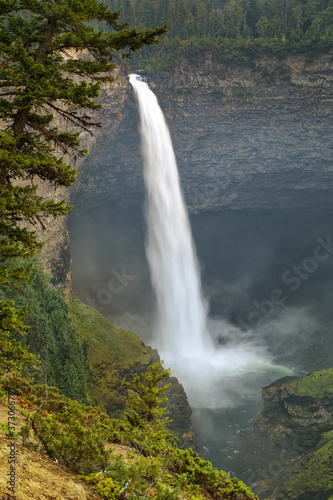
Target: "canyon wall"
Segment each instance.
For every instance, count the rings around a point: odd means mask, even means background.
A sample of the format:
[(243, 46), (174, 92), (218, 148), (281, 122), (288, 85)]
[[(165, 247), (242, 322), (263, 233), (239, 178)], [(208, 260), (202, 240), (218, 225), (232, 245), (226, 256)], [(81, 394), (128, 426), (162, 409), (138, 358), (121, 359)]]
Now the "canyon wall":
[[(174, 144), (186, 201), (190, 211), (198, 212), (224, 207), (236, 209), (286, 208), (301, 205), (304, 201), (331, 200), (333, 161), (332, 157), (333, 63), (329, 55), (308, 63), (303, 57), (294, 56), (283, 62), (270, 58), (258, 60), (255, 67), (232, 67), (207, 60), (195, 65), (184, 61), (168, 76), (147, 76), (149, 84), (156, 94), (167, 119)], [(104, 91), (101, 97), (104, 107), (102, 121), (104, 126), (87, 158), (81, 166), (78, 182), (72, 191), (72, 199), (78, 207), (82, 204), (94, 206), (103, 203), (103, 198), (112, 199), (119, 207), (130, 203), (136, 193), (144, 193), (136, 105), (126, 76), (122, 73), (117, 81), (117, 88)]]
[[(73, 294), (72, 288), (71, 257), (69, 236), (67, 228), (67, 217), (59, 217), (55, 219), (51, 218), (44, 221), (46, 229), (34, 227), (38, 235), (40, 241), (46, 241), (45, 246), (39, 254), (45, 272), (49, 274), (53, 286), (57, 288), (63, 288), (69, 297)], [(101, 128), (94, 128), (90, 134), (88, 131), (82, 130), (80, 135), (81, 139), (81, 145), (91, 151), (90, 155), (94, 149), (94, 145), (101, 135), (105, 132), (104, 128), (108, 128), (112, 131), (116, 129), (123, 116), (123, 109), (125, 104), (126, 96), (124, 89), (125, 74), (123, 65), (120, 63), (113, 73), (115, 81), (104, 88), (102, 93), (101, 100), (104, 106), (103, 113), (94, 116), (96, 122), (101, 121)], [(55, 188), (49, 183), (41, 181), (39, 191), (40, 195), (47, 199), (52, 198), (58, 201), (66, 198), (70, 205), (71, 191), (67, 188)], [(79, 170), (77, 183), (71, 189), (75, 192), (80, 191), (79, 185), (82, 177), (82, 172), (86, 171), (85, 166), (86, 158), (76, 158), (74, 162), (69, 156), (66, 160), (72, 163)], [(71, 125), (61, 123), (57, 115), (54, 120), (54, 125), (67, 129)], [(92, 183), (91, 187), (94, 193), (96, 188)]]
[(302, 378), (286, 377), (271, 384), (263, 389), (262, 409), (255, 418), (254, 423), (255, 430), (252, 439), (256, 446), (254, 461), (260, 457), (261, 463), (259, 469), (261, 474), (264, 479), (257, 482), (257, 492), (264, 497), (280, 500), (289, 499), (310, 500), (331, 498), (333, 491), (331, 464), (333, 445), (333, 423), (332, 382), (333, 368), (313, 373)]
[[(333, 61), (329, 54), (308, 62), (304, 56), (293, 56), (281, 61), (270, 58), (262, 58), (252, 67), (244, 67), (216, 64), (210, 59), (194, 64), (183, 60), (174, 71), (164, 75), (145, 75), (158, 98), (166, 117), (174, 144), (186, 202), (190, 212), (195, 213), (222, 208), (254, 210), (281, 208), (286, 210), (305, 206), (320, 206), (331, 202), (333, 161), (332, 157)], [(103, 128), (97, 130), (93, 137), (83, 133), (83, 145), (91, 149), (86, 159), (78, 165), (79, 171), (78, 180), (72, 189), (70, 198), (75, 207), (72, 215), (73, 219), (96, 213), (106, 205), (122, 210), (144, 197), (144, 189), (137, 109), (124, 67), (119, 65), (114, 83), (102, 91), (100, 98), (104, 108), (99, 115)], [(68, 242), (60, 233), (65, 234), (64, 221), (53, 223), (51, 235), (45, 235), (49, 242), (42, 254), (45, 268), (53, 275), (53, 285), (70, 288), (70, 257), (68, 251), (65, 261), (61, 255)]]
[[(231, 67), (208, 60), (196, 65), (183, 60), (173, 73), (162, 76), (148, 76), (148, 82), (157, 95), (169, 125), (176, 152), (185, 198), (190, 211), (198, 212), (224, 207), (236, 209), (284, 208), (293, 207), (303, 203), (330, 202), (333, 183), (332, 131), (333, 91), (333, 62), (328, 54), (310, 62), (300, 56), (293, 56), (282, 62), (271, 58), (258, 60), (255, 67)], [(99, 116), (103, 127), (90, 136), (86, 131), (82, 135), (82, 143), (91, 150), (87, 158), (76, 165), (79, 169), (78, 180), (71, 190), (71, 201), (75, 204), (77, 217), (81, 208), (92, 211), (103, 204), (103, 200), (112, 201), (120, 208), (129, 204), (137, 194), (143, 195), (144, 191), (136, 106), (124, 67), (120, 65), (115, 75), (117, 80), (102, 91), (100, 99), (104, 107)], [(59, 219), (48, 224), (50, 234), (42, 235), (48, 242), (42, 255), (45, 268), (53, 277), (54, 284), (70, 290), (70, 259), (65, 221)], [(58, 197), (64, 194), (58, 190)]]
[[(151, 87), (157, 95), (169, 126), (176, 153), (184, 195), (190, 213), (204, 215), (221, 208), (248, 213), (261, 211), (268, 214), (265, 229), (270, 225), (270, 210), (283, 210), (287, 213), (305, 209), (316, 214), (314, 239), (320, 234), (317, 220), (326, 221), (332, 205), (333, 171), (332, 113), (333, 109), (333, 56), (326, 55), (312, 61), (296, 55), (283, 61), (263, 57), (252, 67), (217, 65), (210, 59), (194, 64), (184, 60), (170, 75), (145, 75)], [(71, 230), (82, 231), (95, 225), (105, 228), (104, 221), (114, 216), (116, 224), (122, 225), (124, 220), (116, 215), (142, 211), (144, 188), (137, 107), (124, 67), (119, 66), (114, 84), (102, 90), (100, 99), (104, 107), (99, 115), (103, 128), (97, 130), (92, 138), (87, 132), (82, 136), (84, 146), (90, 148), (90, 154), (77, 165), (79, 172), (77, 181), (70, 191), (70, 202), (75, 205), (70, 217)], [(133, 262), (133, 270), (128, 267), (111, 234), (108, 241), (97, 241), (89, 250), (94, 256), (95, 264), (88, 268), (92, 259), (82, 260), (89, 265), (80, 267), (80, 274), (88, 276), (83, 287), (75, 290), (81, 300), (100, 309), (107, 317), (111, 299), (116, 311), (121, 307), (126, 310), (130, 295), (140, 295), (143, 303), (147, 303), (144, 286), (140, 283), (143, 259)], [(71, 268), (70, 247), (65, 219), (52, 221), (44, 237), (48, 242), (42, 254), (44, 267), (53, 275), (53, 286), (66, 287), (67, 293), (71, 293)], [(282, 405), (297, 413), (300, 439), (319, 439), (322, 430), (313, 437), (311, 429), (302, 434), (304, 419), (302, 403), (295, 408), (290, 396), (275, 390), (273, 400), (269, 401), (271, 391), (267, 390), (265, 413), (257, 419), (258, 426), (267, 431), (270, 410), (279, 412)], [(307, 248), (298, 258), (285, 255), (276, 277), (268, 279), (267, 292), (279, 287), (281, 273), (311, 254)], [(330, 352), (331, 326), (325, 335), (313, 332), (314, 342), (323, 337), (323, 351)], [(288, 438), (296, 432), (287, 420), (281, 440)], [(268, 297), (265, 286), (257, 297), (260, 302)], [(330, 281), (329, 273), (324, 268), (315, 275), (320, 281), (321, 273)], [(304, 293), (298, 292), (299, 303), (308, 293), (303, 282)], [(253, 272), (260, 277), (263, 273), (259, 265)], [(258, 262), (257, 254), (243, 259)], [(78, 245), (78, 254), (86, 251), (84, 245)], [(295, 476), (287, 470), (285, 480)], [(88, 232), (90, 239), (101, 233)], [(259, 255), (260, 237), (255, 247)], [(241, 257), (234, 267), (242, 267)], [(130, 329), (141, 334), (139, 326)], [(133, 256), (139, 249), (133, 246)], [(276, 485), (273, 480), (267, 490)], [(311, 239), (309, 249), (315, 248)], [(316, 363), (323, 363), (317, 355)], [(306, 400), (302, 397), (295, 404)], [(89, 224), (83, 223), (90, 217)], [(309, 357), (314, 358), (311, 350)]]

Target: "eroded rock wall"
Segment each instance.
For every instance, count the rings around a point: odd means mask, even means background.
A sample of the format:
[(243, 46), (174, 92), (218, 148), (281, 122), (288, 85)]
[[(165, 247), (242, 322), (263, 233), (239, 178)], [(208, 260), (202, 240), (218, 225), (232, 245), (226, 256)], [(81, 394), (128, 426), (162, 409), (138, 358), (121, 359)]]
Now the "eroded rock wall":
[[(235, 209), (254, 209), (287, 208), (330, 202), (333, 183), (332, 131), (333, 91), (333, 63), (329, 54), (309, 62), (302, 56), (293, 56), (282, 62), (268, 57), (257, 60), (255, 67), (217, 65), (210, 59), (194, 65), (184, 60), (172, 73), (162, 76), (148, 76), (149, 84), (157, 95), (166, 117), (174, 144), (186, 202), (190, 211), (197, 212), (225, 207)], [(120, 209), (129, 205), (138, 196), (144, 197), (144, 189), (137, 109), (124, 67), (120, 65), (116, 72), (116, 81), (102, 91), (100, 100), (104, 107), (98, 116), (103, 126), (91, 136), (84, 131), (81, 142), (91, 150), (87, 158), (76, 164), (79, 170), (78, 180), (71, 190), (71, 202), (75, 204), (75, 217), (80, 215), (81, 208), (93, 211), (111, 202)], [(70, 257), (65, 219), (48, 222), (48, 232), (41, 235), (48, 242), (41, 256), (46, 270), (51, 273), (54, 285), (70, 290)], [(64, 193), (58, 191), (58, 198)]]
[(257, 467), (258, 475), (262, 477), (256, 484), (256, 492), (266, 498), (280, 500), (287, 498), (298, 500), (323, 499), (329, 499), (332, 493), (331, 468), (333, 416), (333, 367), (301, 378), (293, 377), (286, 377), (271, 384), (263, 389), (263, 401), (262, 408), (254, 420), (255, 431), (252, 437), (253, 443), (257, 443), (253, 459), (257, 461)]
[[(275, 446), (282, 446), (289, 442), (296, 450), (298, 447), (306, 449), (313, 447), (318, 443), (323, 433), (333, 429), (333, 403), (331, 387), (321, 395), (315, 396), (306, 392), (302, 394), (297, 386), (297, 377), (293, 382), (293, 377), (287, 377), (278, 381), (263, 389), (263, 406), (261, 411), (257, 416), (255, 420), (255, 425), (257, 429), (269, 436)], [(330, 377), (332, 377), (332, 368), (331, 373)]]
[[(184, 61), (173, 73), (165, 76), (148, 76), (149, 84), (157, 95), (168, 122), (175, 149), (186, 201), (190, 210), (196, 212), (226, 207), (236, 209), (263, 209), (296, 207), (306, 203), (324, 202), (331, 200), (333, 161), (332, 157), (333, 63), (328, 55), (308, 63), (304, 57), (294, 56), (283, 62), (267, 58), (258, 60), (255, 67), (232, 67), (222, 64), (216, 65), (209, 59), (196, 66)], [(119, 207), (129, 204), (135, 195), (144, 193), (136, 104), (126, 77), (123, 73), (118, 81), (117, 91), (106, 90), (102, 95), (104, 108), (102, 121), (105, 125), (89, 155), (81, 167), (79, 179), (72, 193), (72, 199), (78, 208), (82, 204), (94, 208), (105, 200), (112, 200)]]
[[(46, 230), (40, 227), (32, 228), (37, 231), (40, 242), (45, 240), (45, 245), (39, 255), (43, 265), (44, 271), (50, 275), (52, 286), (59, 288), (63, 288), (68, 296), (72, 296), (72, 280), (71, 263), (70, 242), (67, 227), (67, 217), (59, 217), (55, 219), (51, 218), (45, 221)], [(120, 63), (114, 72), (115, 81), (104, 88), (102, 94), (102, 99), (104, 108), (102, 116), (96, 113), (96, 121), (101, 121), (101, 128), (95, 128), (92, 134), (86, 131), (81, 131), (81, 146), (90, 150), (94, 150), (94, 145), (99, 139), (100, 135), (107, 133), (112, 133), (116, 129), (123, 115), (124, 102), (126, 98), (126, 94), (123, 90), (126, 81), (124, 66)], [(59, 201), (65, 198), (70, 202), (70, 190), (67, 188), (55, 188), (50, 183), (41, 182), (39, 191), (40, 195), (46, 198), (52, 198)], [(66, 160), (72, 163), (79, 170), (78, 181), (71, 189), (74, 193), (80, 192), (81, 172), (85, 171), (84, 165), (86, 159), (76, 158), (74, 162), (69, 156)], [(96, 190), (96, 183), (100, 183), (101, 179), (94, 179), (89, 185), (93, 192), (99, 193)], [(56, 116), (55, 121), (55, 125), (69, 127), (70, 125), (61, 123)]]

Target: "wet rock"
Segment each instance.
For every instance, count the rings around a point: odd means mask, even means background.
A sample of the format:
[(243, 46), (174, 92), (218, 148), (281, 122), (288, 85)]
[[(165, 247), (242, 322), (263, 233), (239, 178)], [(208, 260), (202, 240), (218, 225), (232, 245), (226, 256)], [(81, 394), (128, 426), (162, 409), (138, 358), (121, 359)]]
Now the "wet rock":
[(328, 499), (332, 493), (331, 468), (331, 458), (333, 447), (333, 367), (301, 378), (291, 377), (286, 377), (277, 381), (263, 389), (263, 404), (262, 409), (257, 415), (254, 421), (255, 429), (250, 441), (256, 445), (256, 473), (259, 477), (254, 488), (257, 494), (262, 491), (263, 485), (268, 486), (264, 494), (266, 498), (283, 499), (288, 498), (301, 500)]
[[(256, 418), (255, 423), (256, 428), (263, 432), (267, 432), (276, 445), (291, 442), (293, 447), (309, 448), (315, 446), (323, 433), (333, 428), (333, 408), (332, 399), (333, 393), (329, 392), (325, 393), (322, 397), (315, 397), (310, 394), (299, 394), (298, 383), (299, 379), (291, 377), (285, 377), (263, 389), (263, 408)], [(332, 391), (329, 386), (328, 391)]]

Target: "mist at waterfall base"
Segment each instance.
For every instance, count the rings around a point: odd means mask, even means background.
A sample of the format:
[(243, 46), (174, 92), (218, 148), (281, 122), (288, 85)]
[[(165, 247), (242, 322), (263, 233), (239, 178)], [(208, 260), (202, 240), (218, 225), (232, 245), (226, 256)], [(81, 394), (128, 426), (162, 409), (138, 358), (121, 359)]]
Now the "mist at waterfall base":
[[(147, 192), (146, 218), (147, 222), (147, 236), (146, 249), (152, 284), (156, 297), (157, 304), (156, 319), (153, 345), (157, 348), (167, 367), (171, 366), (173, 374), (177, 376), (183, 385), (192, 407), (204, 407), (209, 408), (230, 407), (236, 399), (240, 399), (239, 386), (248, 393), (253, 389), (263, 385), (268, 373), (274, 378), (291, 373), (288, 369), (272, 364), (268, 353), (260, 343), (256, 343), (252, 336), (245, 335), (237, 328), (222, 320), (218, 321), (207, 320), (207, 306), (202, 294), (200, 273), (192, 237), (190, 225), (181, 189), (176, 161), (168, 128), (163, 113), (153, 92), (149, 89), (148, 84), (136, 75), (130, 75), (130, 82), (134, 89), (139, 108), (145, 183)], [(222, 345), (214, 345), (214, 336)]]
[[(332, 300), (333, 254), (294, 292), (280, 281), (284, 272), (313, 254), (317, 236), (333, 233), (332, 220), (332, 207), (310, 207), (300, 210), (221, 210), (191, 215), (190, 222), (200, 265), (204, 295), (209, 305), (209, 329), (217, 348), (235, 344), (241, 347), (244, 341), (254, 353), (259, 345), (261, 352), (268, 353), (267, 357), (285, 366), (294, 367), (298, 375), (332, 366), (333, 340), (332, 332), (333, 324)], [(73, 284), (75, 292), (82, 301), (98, 309), (115, 325), (136, 332), (147, 345), (152, 345), (154, 324), (151, 312), (157, 305), (151, 286), (144, 239), (146, 225), (142, 208), (144, 203), (143, 197), (133, 194), (126, 211), (115, 202), (102, 203), (97, 195), (92, 206), (87, 200), (80, 211), (76, 205), (68, 217), (73, 259)], [(252, 381), (246, 376), (232, 377), (223, 374), (218, 393), (220, 401), (229, 401), (227, 408), (193, 408), (192, 419), (198, 437), (204, 448), (204, 456), (218, 468), (234, 472), (236, 476), (252, 484), (250, 468), (254, 469), (253, 443), (247, 444), (242, 437), (251, 435), (253, 418), (260, 409), (262, 387), (275, 381), (281, 375), (267, 371), (262, 373)], [(237, 327), (242, 319), (247, 324), (250, 313), (256, 310), (254, 302), (263, 303), (275, 288), (281, 288), (288, 300), (261, 323), (248, 330)], [(112, 268), (120, 272), (124, 267), (126, 274), (136, 277), (106, 304), (99, 301), (99, 292), (108, 289)]]

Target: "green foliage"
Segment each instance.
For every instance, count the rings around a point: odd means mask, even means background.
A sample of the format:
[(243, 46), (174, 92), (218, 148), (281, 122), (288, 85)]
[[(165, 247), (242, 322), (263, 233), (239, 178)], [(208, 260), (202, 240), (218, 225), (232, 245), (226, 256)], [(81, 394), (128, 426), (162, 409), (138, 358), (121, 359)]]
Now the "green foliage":
[(313, 397), (318, 398), (323, 398), (327, 395), (333, 394), (333, 368), (332, 368), (312, 373), (305, 377), (304, 377), (291, 384), (296, 386), (297, 390), (300, 394), (305, 393)]
[[(124, 385), (130, 389), (127, 401), (127, 405), (130, 411), (124, 413), (125, 420), (129, 425), (130, 431), (123, 441), (137, 448), (143, 454), (157, 453), (166, 448), (171, 441), (175, 439), (166, 427), (170, 420), (164, 417), (167, 410), (160, 406), (167, 400), (165, 393), (171, 385), (160, 385), (161, 381), (170, 378), (170, 369), (162, 369), (161, 363), (155, 363), (149, 367), (146, 373), (139, 375), (134, 375), (133, 380), (129, 382), (124, 381)], [(130, 441), (126, 440), (130, 437)]]
[(162, 369), (161, 363), (155, 363), (148, 368), (147, 373), (134, 376), (131, 382), (124, 381), (124, 386), (130, 388), (135, 394), (130, 392), (127, 405), (131, 411), (125, 413), (125, 417), (133, 427), (141, 427), (147, 424), (151, 425), (155, 431), (164, 426), (164, 421), (159, 420), (167, 410), (159, 406), (167, 400), (165, 392), (172, 385), (162, 386), (159, 383), (164, 379), (170, 378), (171, 369)]
[(264, 66), (261, 71), (262, 77), (266, 82), (271, 82), (269, 83), (275, 82), (275, 72), (273, 71), (269, 71), (267, 67), (265, 66)]
[(38, 385), (32, 385), (22, 379), (16, 383), (16, 391), (19, 397), (18, 402), (27, 410), (22, 410), (28, 422), (50, 458), (55, 458), (60, 462), (78, 472), (90, 473), (105, 470), (107, 459), (105, 444), (113, 436), (114, 432), (112, 420), (98, 408), (89, 407), (60, 395), (57, 389)]
[(88, 483), (95, 485), (96, 492), (100, 494), (102, 498), (109, 500), (129, 499), (133, 500), (153, 497), (162, 500), (175, 500), (179, 498), (180, 488), (168, 485), (169, 474), (165, 471), (163, 459), (156, 457), (152, 457), (146, 458), (141, 456), (131, 457), (131, 461), (121, 456), (117, 456), (113, 457), (111, 453), (110, 458), (110, 464), (105, 474), (96, 474), (79, 476)]
[(96, 491), (102, 498), (111, 499), (115, 499), (119, 498), (120, 487), (111, 478), (107, 477), (105, 477), (97, 483), (96, 487)]
[(8, 423), (1, 423), (0, 421), (0, 430), (4, 430), (9, 438), (12, 438), (17, 439), (19, 435), (19, 433), (18, 431), (14, 431), (11, 427), (9, 427)]
[(332, 466), (333, 444), (333, 430), (329, 432), (324, 433), (321, 440), (314, 451), (309, 452), (306, 464), (302, 471), (291, 481), (287, 482), (282, 495), (282, 499), (294, 499), (301, 498), (305, 500), (310, 500), (314, 498), (330, 498), (333, 493), (333, 475)]
[[(151, 490), (162, 480), (164, 473), (164, 468), (165, 464), (163, 458), (150, 456), (146, 457), (140, 455), (133, 460), (130, 467), (123, 458), (119, 456), (112, 461), (106, 472), (118, 486), (121, 493), (115, 498), (127, 498), (133, 500), (140, 498), (147, 498)], [(175, 498), (175, 492), (172, 496), (172, 488), (164, 487), (164, 498)], [(160, 487), (162, 499), (163, 488)], [(103, 498), (114, 498), (106, 496)]]
[(89, 484), (94, 485), (97, 493), (103, 498), (110, 500), (117, 500), (119, 497), (120, 488), (118, 484), (111, 478), (106, 476), (106, 474), (96, 473), (92, 474), (86, 474), (80, 475), (80, 478)]
[(252, 93), (248, 92), (245, 88), (238, 86), (240, 87), (233, 87), (232, 89), (232, 93), (234, 97), (240, 97), (243, 101), (247, 99), (251, 94)]
[(39, 356), (42, 366), (41, 370), (35, 374), (35, 379), (40, 383), (44, 381), (44, 371), (46, 371), (47, 381), (49, 385), (58, 387), (63, 395), (88, 403), (87, 388), (87, 380), (90, 372), (85, 345), (77, 331), (71, 324), (68, 306), (61, 291), (49, 289), (49, 280), (43, 272), (40, 264), (36, 260), (33, 273), (34, 280), (31, 284), (22, 285), (20, 290), (25, 293), (20, 293), (16, 290), (0, 292), (0, 298), (14, 301), (16, 310), (24, 309), (26, 313), (26, 324), (28, 328), (27, 335), (20, 339), (18, 335), (10, 335), (10, 341), (18, 343), (21, 339), (22, 347), (16, 346), (23, 352), (24, 346), (28, 348), (29, 352)]
[[(114, 68), (113, 58), (118, 52), (125, 58), (143, 46), (154, 44), (165, 31), (165, 27), (141, 31), (137, 31), (118, 21), (119, 13), (110, 11), (105, 5), (97, 0), (1, 0), (0, 7), (0, 116), (2, 124), (0, 135), (0, 287), (8, 289), (17, 288), (23, 284), (31, 282), (31, 266), (17, 265), (15, 259), (32, 257), (44, 244), (37, 240), (36, 231), (27, 228), (27, 224), (44, 226), (43, 220), (50, 216), (65, 216), (70, 208), (66, 204), (66, 200), (43, 199), (38, 190), (38, 182), (43, 181), (51, 182), (55, 187), (67, 187), (73, 185), (77, 171), (63, 159), (65, 154), (71, 154), (75, 158), (86, 155), (87, 150), (81, 148), (78, 129), (90, 132), (92, 127), (101, 126), (91, 114), (101, 108), (96, 102), (102, 84), (114, 80), (110, 74)], [(23, 331), (24, 310), (14, 309), (12, 302), (0, 302), (0, 356), (8, 356), (7, 371), (30, 363), (27, 354), (21, 351), (18, 343), (8, 341), (8, 332)], [(94, 20), (104, 25), (107, 31), (94, 29)], [(54, 116), (60, 117), (61, 129), (53, 123)], [(65, 129), (68, 123), (76, 130), (70, 133)], [(18, 362), (23, 357), (25, 361)]]
[(191, 449), (174, 449), (172, 453), (171, 470), (176, 476), (178, 480), (183, 486), (190, 485), (197, 485), (215, 499), (232, 498), (239, 495), (245, 499), (252, 499), (256, 498), (253, 494), (250, 488), (236, 478), (232, 478), (226, 473), (213, 468), (212, 464), (202, 458), (195, 452)]
[(23, 321), (25, 317), (26, 309), (16, 310), (13, 301), (8, 301), (0, 300), (0, 379), (7, 376), (31, 365), (35, 358), (26, 348), (23, 348), (21, 342), (12, 337), (11, 332), (17, 332), (18, 334), (22, 334), (24, 330), (24, 325)]
[(217, 98), (221, 98), (225, 96), (225, 94), (222, 89), (213, 89), (211, 92), (211, 94)]
[(78, 408), (74, 408), (70, 403), (65, 409), (59, 422), (57, 415), (52, 414), (43, 416), (37, 414), (31, 421), (34, 430), (37, 436), (44, 445), (48, 455), (52, 458), (56, 458), (67, 466), (69, 466), (75, 471), (82, 471), (89, 472), (102, 469), (106, 461), (104, 447), (104, 443), (101, 439), (97, 423), (95, 418), (86, 419), (87, 415)]
[[(240, 500), (251, 500), (255, 498), (250, 489), (235, 478), (231, 478), (225, 472), (214, 469), (210, 463), (191, 450), (179, 450), (171, 436), (165, 429), (167, 421), (164, 417), (164, 410), (160, 410), (166, 388), (163, 380), (170, 378), (169, 370), (164, 370), (160, 363), (151, 366), (145, 375), (134, 375), (133, 380), (125, 385), (136, 394), (130, 393), (128, 404), (130, 410), (123, 420), (113, 420), (98, 408), (88, 407), (60, 395), (56, 389), (39, 385), (33, 385), (19, 377), (15, 383), (17, 397), (16, 406), (25, 417), (27, 423), (22, 432), (26, 445), (31, 446), (27, 424), (31, 427), (48, 455), (80, 474), (81, 478), (93, 485), (102, 498), (110, 500), (134, 500), (152, 497), (161, 500), (174, 500), (182, 498), (197, 500), (203, 499), (226, 500), (236, 498)], [(145, 445), (138, 446), (138, 430)], [(8, 384), (2, 384), (1, 389), (8, 389)]]
[(204, 0), (107, 0), (112, 9), (121, 10), (123, 17), (141, 28), (168, 23), (168, 31), (159, 47), (145, 48), (132, 59), (135, 67), (145, 68), (149, 71), (166, 71), (177, 64), (184, 55), (193, 63), (204, 59), (207, 54), (212, 54), (215, 61), (235, 61), (248, 64), (257, 54), (268, 53), (283, 57), (291, 53), (303, 53), (312, 55), (333, 50), (333, 0), (290, 0), (286, 1), (238, 0), (222, 0), (218, 1)]
[(84, 340), (90, 365), (90, 374), (87, 386), (88, 395), (91, 402), (103, 407), (108, 414), (118, 417), (124, 412), (126, 389), (122, 384), (124, 373), (130, 376), (139, 370), (143, 371), (151, 362), (151, 357), (141, 340), (131, 332), (114, 326), (95, 309), (84, 304), (76, 298), (72, 298), (68, 301), (69, 313), (72, 324)]

